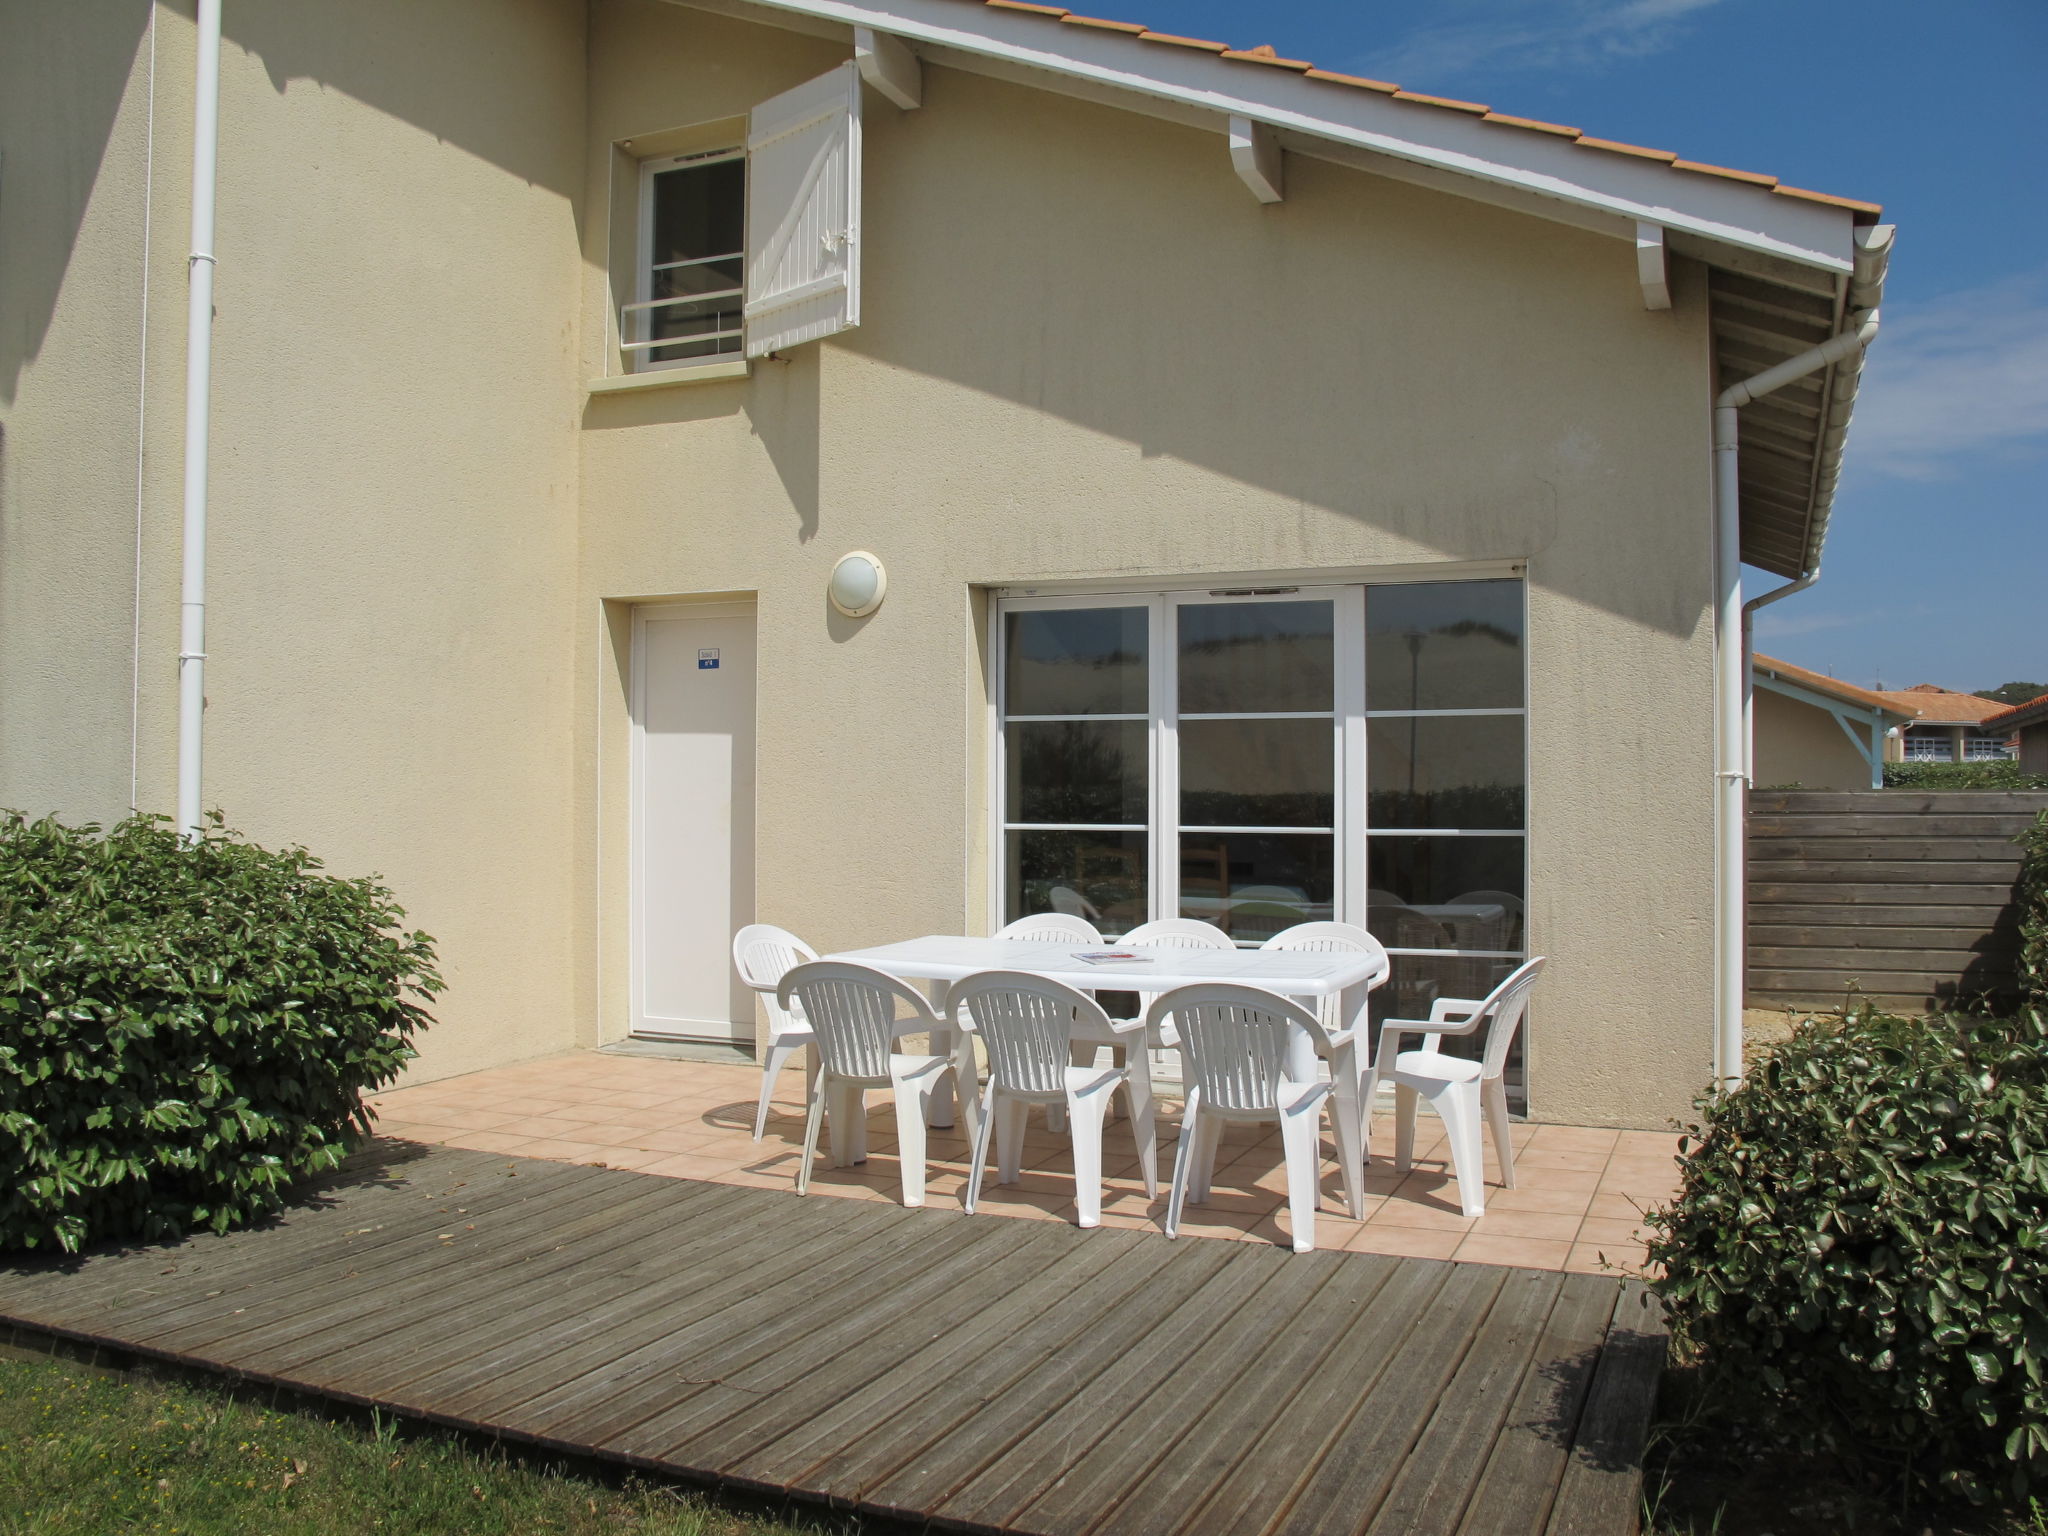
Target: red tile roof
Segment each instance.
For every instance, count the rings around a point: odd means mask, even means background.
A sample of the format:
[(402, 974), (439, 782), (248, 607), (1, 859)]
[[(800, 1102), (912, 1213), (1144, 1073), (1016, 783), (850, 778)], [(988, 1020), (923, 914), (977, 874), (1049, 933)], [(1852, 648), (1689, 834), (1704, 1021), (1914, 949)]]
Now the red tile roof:
[(1893, 702), (1894, 696), (1871, 691), (1760, 653), (1753, 653), (1752, 660), (1755, 669), (1774, 674), (1808, 689), (1835, 697), (1862, 708), (1880, 710), (1893, 715), (1910, 718), (1916, 711)]
[(2006, 708), (2002, 703), (1973, 694), (1956, 692), (1931, 684), (1921, 684), (1905, 690), (1880, 691), (1880, 695), (1902, 710), (1914, 714), (1919, 724), (1979, 724)]
[(1988, 729), (2016, 729), (2048, 722), (2048, 692), (1988, 717), (1980, 723)]
[(1209, 52), (1232, 62), (1294, 70), (1308, 78), (1340, 86), (1371, 90), (1413, 105), (1478, 115), (1484, 121), (1511, 129), (1570, 137), (1581, 147), (1659, 161), (1682, 173), (1715, 176), (1770, 190), (1774, 194), (1845, 209), (1856, 215), (1859, 222), (1873, 221), (1882, 211), (1881, 205), (1785, 185), (1773, 176), (1682, 159), (1673, 153), (1585, 135), (1580, 130), (1495, 112), (1483, 104), (1407, 91), (1394, 84), (1315, 67), (1306, 61), (1280, 57), (1270, 45), (1239, 49), (1224, 43), (1153, 31), (1141, 24), (1079, 15), (1060, 7), (1017, 0), (960, 0), (965, 3), (1044, 17), (1048, 20), (1118, 32), (1142, 42), (1173, 45)]

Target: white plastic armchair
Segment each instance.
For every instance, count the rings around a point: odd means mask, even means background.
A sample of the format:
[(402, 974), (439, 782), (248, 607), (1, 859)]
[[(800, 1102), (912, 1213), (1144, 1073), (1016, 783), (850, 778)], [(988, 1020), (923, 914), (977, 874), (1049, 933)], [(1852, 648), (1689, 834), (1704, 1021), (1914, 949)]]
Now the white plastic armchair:
[[(1198, 919), (1168, 918), (1140, 924), (1123, 935), (1118, 945), (1181, 949), (1217, 949), (1230, 950), (1236, 947), (1230, 937), (1215, 925)], [(1175, 1042), (1169, 1022), (1163, 1026), (1164, 1032), (1151, 1031), (1150, 1043), (1155, 1047), (1171, 1047)], [(1144, 1017), (1160, 992), (1139, 990), (1137, 994), (1140, 1017)]]
[[(1371, 1102), (1365, 1086), (1370, 1069), (1370, 1038), (1363, 1029), (1340, 1036), (1342, 995), (1332, 994), (1318, 1000), (1316, 1011), (1324, 1026), (1340, 1043), (1331, 1058), (1331, 1074), (1338, 1113), (1352, 1124), (1361, 1158), (1366, 1142)], [(1320, 953), (1362, 953), (1377, 956), (1384, 971), (1388, 961), (1382, 943), (1362, 927), (1337, 921), (1314, 921), (1299, 924), (1273, 936), (1260, 946), (1262, 950)]]
[(1009, 1184), (1019, 1178), (1025, 1117), (1031, 1104), (1063, 1106), (1072, 1135), (1079, 1226), (1089, 1228), (1100, 1226), (1104, 1126), (1112, 1095), (1120, 1086), (1132, 1088), (1132, 1123), (1148, 1198), (1157, 1194), (1156, 1143), (1153, 1112), (1143, 1049), (1128, 1052), (1131, 1067), (1074, 1064), (1069, 1053), (1074, 1041), (1113, 1041), (1140, 1034), (1142, 1021), (1112, 1022), (1093, 998), (1060, 983), (1027, 973), (997, 971), (970, 976), (952, 987), (949, 1015), (958, 1026), (982, 1036), (990, 1073), (984, 1092), (966, 1192), (966, 1211), (974, 1212), (983, 1181), (992, 1132), (997, 1145), (998, 1183)]
[(971, 1046), (963, 1040), (952, 1055), (902, 1053), (893, 1049), (901, 1035), (944, 1029), (925, 997), (907, 984), (872, 968), (847, 962), (817, 961), (793, 967), (779, 983), (778, 997), (785, 1007), (799, 1002), (815, 1037), (820, 1066), (810, 1099), (797, 1184), (798, 1194), (808, 1193), (820, 1121), (829, 1110), (834, 1165), (843, 1166), (865, 1160), (865, 1091), (876, 1087), (893, 1090), (904, 1205), (915, 1207), (924, 1204), (926, 1165), (926, 1122), (933, 1094), (951, 1072), (956, 1078), (969, 1137), (976, 1131), (975, 1079)]
[[(1316, 1015), (1294, 1002), (1257, 988), (1230, 984), (1206, 984), (1169, 990), (1154, 1001), (1145, 1016), (1148, 1028), (1172, 1027), (1189, 1069), (1186, 1102), (1177, 1146), (1166, 1221), (1167, 1236), (1176, 1237), (1185, 1205), (1207, 1200), (1216, 1142), (1224, 1122), (1278, 1122), (1285, 1158), (1294, 1251), (1313, 1251), (1318, 1190), (1320, 1117), (1332, 1084), (1296, 1074), (1301, 1053), (1293, 1048), (1303, 1034), (1317, 1055), (1332, 1056), (1341, 1047)], [(1340, 1147), (1345, 1135), (1339, 1116)]]
[[(1428, 1099), (1444, 1123), (1463, 1215), (1474, 1218), (1484, 1213), (1484, 1172), (1481, 1118), (1490, 1126), (1504, 1187), (1515, 1187), (1513, 1157), (1503, 1073), (1509, 1050), (1526, 1014), (1530, 993), (1547, 960), (1537, 956), (1523, 963), (1482, 1000), (1436, 998), (1427, 1020), (1384, 1019), (1374, 1064), (1363, 1099), (1368, 1108), (1381, 1082), (1393, 1083), (1396, 1091), (1396, 1169), (1405, 1172), (1411, 1164), (1418, 1097)], [(1447, 1055), (1439, 1047), (1446, 1036), (1470, 1036), (1484, 1029), (1484, 1047), (1478, 1059)], [(1424, 1036), (1419, 1049), (1401, 1050), (1402, 1037), (1416, 1033)]]
[(998, 939), (1015, 940), (1042, 939), (1057, 942), (1072, 942), (1096, 947), (1103, 943), (1102, 935), (1092, 922), (1077, 915), (1054, 911), (1029, 915), (1010, 922), (992, 936)]
[[(776, 992), (782, 978), (793, 966), (818, 959), (817, 952), (788, 930), (765, 923), (743, 926), (734, 937), (732, 949), (736, 970), (743, 984), (762, 995), (769, 1017), (769, 1038), (752, 1137), (757, 1143), (763, 1138), (774, 1082), (795, 1052), (813, 1043), (813, 1035), (799, 1008), (785, 1006)], [(808, 1060), (806, 1072), (807, 1099), (816, 1078), (817, 1060), (815, 1051)]]

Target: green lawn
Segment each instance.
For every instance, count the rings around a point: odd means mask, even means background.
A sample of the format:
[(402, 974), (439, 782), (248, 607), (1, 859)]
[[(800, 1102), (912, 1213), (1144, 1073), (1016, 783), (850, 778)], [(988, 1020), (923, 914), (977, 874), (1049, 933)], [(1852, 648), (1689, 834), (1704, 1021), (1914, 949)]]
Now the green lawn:
[(368, 1427), (264, 1407), (185, 1384), (97, 1372), (69, 1362), (0, 1354), (0, 1536), (102, 1536), (114, 1532), (169, 1536), (356, 1536), (366, 1533), (524, 1536), (528, 1533), (622, 1536), (788, 1536), (824, 1528), (738, 1515), (691, 1493), (643, 1485), (622, 1486), (507, 1459), (455, 1438), (383, 1424)]

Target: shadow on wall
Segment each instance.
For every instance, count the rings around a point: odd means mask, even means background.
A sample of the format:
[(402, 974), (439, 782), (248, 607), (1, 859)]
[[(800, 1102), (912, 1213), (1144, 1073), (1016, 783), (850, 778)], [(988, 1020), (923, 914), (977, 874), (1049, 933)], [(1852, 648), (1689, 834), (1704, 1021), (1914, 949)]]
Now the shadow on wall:
[(146, 49), (152, 0), (96, 0), (92, 6), (52, 6), (44, 0), (7, 0), (0, 8), (0, 35), (15, 63), (0, 94), (0, 165), (5, 165), (8, 251), (0, 266), (0, 402), (13, 403), (22, 371), (39, 354), (104, 160), (124, 93), (132, 76), (146, 86), (146, 60), (138, 67), (138, 54)]
[[(547, 133), (548, 114), (507, 111), (506, 101), (555, 94), (556, 82), (505, 73), (532, 66), (537, 51), (493, 46), (508, 27), (553, 28), (581, 47), (583, 6), (556, 0), (358, 0), (264, 0), (224, 6), (223, 73), (232, 70), (234, 49), (258, 57), (280, 95), (298, 80), (337, 90), (563, 197), (581, 218), (582, 145), (563, 146)], [(126, 89), (147, 90), (147, 52), (152, 0), (91, 0), (91, 4), (52, 4), (47, 0), (0, 0), (0, 31), (11, 54), (34, 64), (9, 76), (8, 99), (0, 103), (0, 157), (5, 161), (10, 206), (35, 209), (34, 219), (10, 218), (8, 260), (0, 265), (0, 400), (12, 401), (21, 371), (38, 353), (46, 335)], [(192, 86), (190, 51), (192, 0), (167, 0), (161, 17), (155, 111), (177, 126), (157, 144), (157, 171), (181, 182), (159, 207), (178, 213), (170, 238), (182, 247)], [(445, 68), (450, 57), (474, 57), (481, 65), (466, 81)], [(223, 129), (223, 176), (231, 176), (235, 139)], [(181, 146), (167, 157), (164, 138)]]

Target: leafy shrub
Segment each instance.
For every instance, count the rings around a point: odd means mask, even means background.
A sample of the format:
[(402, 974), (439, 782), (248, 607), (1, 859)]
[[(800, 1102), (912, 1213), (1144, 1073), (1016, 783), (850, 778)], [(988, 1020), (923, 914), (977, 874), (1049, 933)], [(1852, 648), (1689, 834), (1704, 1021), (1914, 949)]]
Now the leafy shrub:
[(430, 939), (397, 928), (403, 913), (373, 881), (329, 876), (305, 849), (262, 850), (215, 826), (187, 847), (160, 817), (131, 817), (107, 831), (0, 813), (0, 1249), (55, 1246), (72, 1251), (99, 1239), (166, 1239), (199, 1227), (223, 1230), (276, 1209), (294, 1179), (335, 1165), (370, 1127), (360, 1094), (388, 1083), (411, 1056), (412, 1035), (430, 1021), (421, 1003), (441, 988)]
[(1873, 1454), (1921, 1479), (1974, 1498), (2048, 1483), (2048, 1016), (2036, 1009), (2017, 1019), (1958, 1017), (1919, 1022), (1864, 1011), (1802, 1024), (1738, 1089), (1704, 1102), (1681, 1192), (1670, 1209), (1653, 1214), (1651, 1251), (1676, 1332), (1732, 1410), (1766, 1436), (1802, 1449)]
[(2037, 1005), (2048, 1009), (2048, 811), (2044, 811), (2019, 839), (2024, 851), (2014, 899), (2021, 933), (2016, 980), (2021, 992)]
[(1963, 763), (1930, 761), (1889, 762), (1883, 765), (1884, 787), (1924, 790), (1964, 790), (1997, 791), (2048, 789), (2048, 776), (2026, 773), (2015, 759), (1997, 759)]

